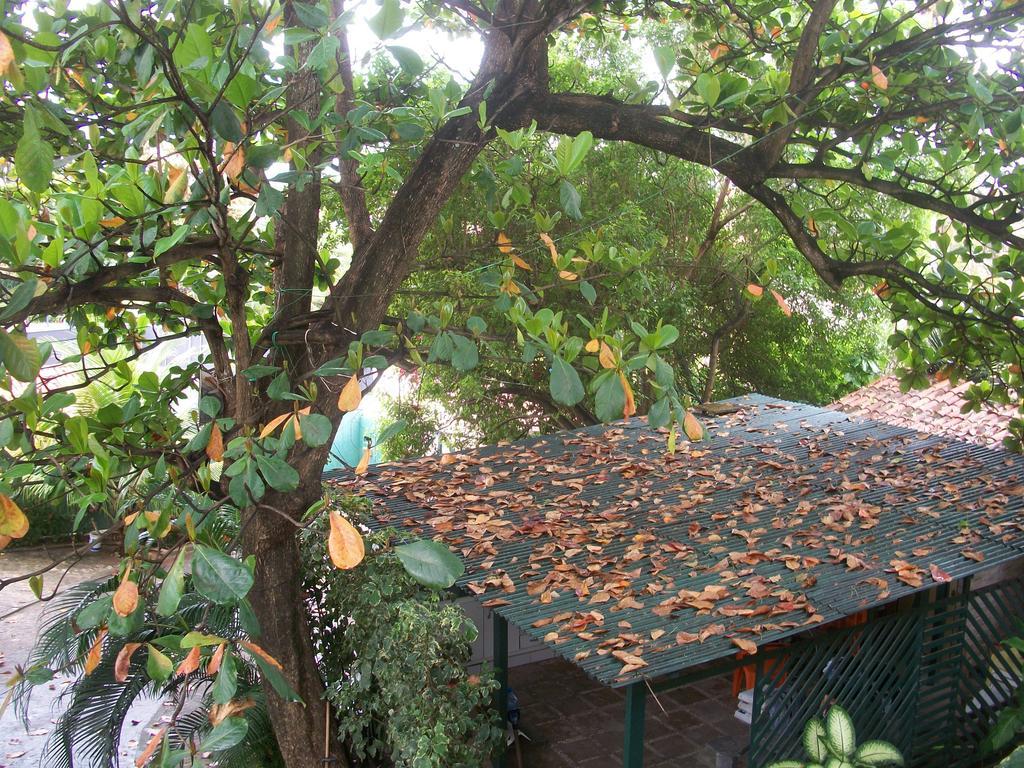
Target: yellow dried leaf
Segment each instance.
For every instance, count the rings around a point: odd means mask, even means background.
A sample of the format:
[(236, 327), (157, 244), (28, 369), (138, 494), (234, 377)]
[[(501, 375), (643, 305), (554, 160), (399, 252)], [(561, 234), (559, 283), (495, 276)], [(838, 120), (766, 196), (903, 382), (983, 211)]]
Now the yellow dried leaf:
[(559, 255), (555, 245), (551, 237), (546, 233), (540, 233), (539, 236), (543, 243), (548, 247), (553, 263), (557, 265)]
[(192, 673), (198, 670), (200, 662), (200, 646), (194, 646), (182, 662), (178, 666), (175, 673), (177, 675), (184, 676)]
[(585, 346), (585, 350), (590, 353), (599, 351), (600, 345), (600, 341), (597, 339), (590, 339)]
[(560, 278), (568, 281), (572, 281), (577, 279), (578, 275), (570, 271), (566, 270), (562, 270), (558, 273)]
[(628, 418), (636, 414), (636, 408), (634, 394), (630, 385), (624, 373), (620, 371), (619, 374), (620, 381), (625, 395), (625, 403), (623, 411), (624, 418)]
[(362, 475), (366, 473), (370, 462), (371, 454), (370, 448), (368, 447), (364, 449), (364, 450), (359, 462), (354, 469), (354, 473), (357, 475)]
[(217, 423), (213, 421), (211, 431), (210, 438), (207, 444), (205, 451), (210, 461), (219, 462), (223, 460), (224, 450), (223, 435)]
[(9, 40), (3, 32), (0, 32), (0, 76), (7, 74), (11, 66), (15, 60), (15, 55)]
[(361, 401), (361, 392), (357, 376), (353, 375), (344, 386), (339, 396), (338, 403), (339, 410), (343, 412), (349, 412), (354, 411), (358, 408)]
[(207, 675), (212, 677), (219, 671), (222, 661), (226, 646), (225, 642), (218, 645), (218, 646), (207, 666), (206, 671)]
[(229, 179), (234, 180), (238, 178), (244, 170), (245, 164), (244, 149), (230, 141), (225, 141), (222, 156), (224, 159), (222, 166), (222, 171)]
[(295, 440), (302, 440), (302, 432), (298, 416), (297, 414), (292, 416), (289, 423), (291, 423), (293, 427)]
[(116, 614), (122, 617), (126, 617), (132, 614), (138, 606), (139, 598), (138, 585), (128, 577), (130, 573), (126, 572), (125, 575), (113, 596), (113, 607)]
[(154, 734), (147, 743), (144, 750), (138, 755), (135, 761), (136, 768), (143, 768), (148, 762), (162, 742), (166, 728), (162, 728)]
[(761, 286), (754, 283), (746, 285), (746, 289), (748, 293), (755, 297), (759, 297), (763, 294), (763, 290), (764, 290)]
[(512, 246), (511, 241), (504, 231), (498, 233), (496, 244), (499, 249), (502, 253), (507, 255), (512, 253)]
[(784, 315), (788, 317), (792, 316), (792, 311), (786, 300), (783, 296), (773, 289), (772, 288), (771, 292), (777, 304)]
[(168, 177), (169, 183), (165, 192), (163, 200), (164, 204), (171, 204), (179, 201), (183, 199), (187, 190), (188, 176), (184, 170), (172, 165), (168, 165)]
[(882, 70), (875, 65), (872, 65), (871, 70), (871, 79), (875, 86), (881, 90), (886, 90), (888, 86), (888, 81), (886, 76)]
[(292, 413), (284, 413), (271, 420), (261, 431), (259, 435), (261, 439), (266, 437), (274, 432), (278, 426), (279, 426), (287, 420), (292, 417)]
[(114, 675), (116, 681), (120, 683), (126, 682), (132, 656), (137, 649), (141, 646), (141, 643), (126, 643), (119, 652), (115, 660)]
[(0, 552), (13, 540), (12, 537), (5, 535), (0, 535)]
[(502, 291), (511, 295), (519, 295), (522, 291), (513, 280), (509, 279), (502, 283), (500, 287)]
[(691, 441), (698, 441), (702, 439), (704, 435), (704, 430), (703, 426), (698, 419), (694, 416), (692, 412), (687, 411), (684, 418), (683, 427), (685, 433)]
[(346, 570), (356, 567), (364, 558), (366, 552), (361, 534), (349, 521), (338, 514), (330, 511), (330, 531), (328, 539), (328, 551), (332, 562), (337, 569)]
[(264, 28), (265, 32), (269, 33), (273, 33), (282, 20), (282, 13), (279, 13), (274, 16), (268, 20)]
[(99, 664), (101, 659), (103, 642), (107, 633), (107, 629), (105, 627), (100, 630), (87, 655), (84, 666), (84, 674), (87, 675), (91, 674)]
[(517, 255), (512, 254), (511, 258), (515, 266), (516, 266), (527, 271), (532, 271), (532, 267), (523, 259)]
[(99, 222), (100, 226), (107, 228), (116, 228), (121, 226), (127, 222), (121, 216), (115, 216), (102, 219)]
[(16, 539), (21, 538), (29, 531), (29, 521), (18, 505), (5, 494), (0, 494), (0, 535)]
[(612, 369), (616, 367), (616, 362), (614, 354), (610, 347), (605, 342), (601, 341), (599, 347), (599, 361), (602, 367), (608, 369)]
[(241, 640), (240, 645), (252, 653), (260, 657), (265, 661), (281, 671), (283, 671), (283, 667), (279, 661), (266, 651), (252, 641), (246, 640)]

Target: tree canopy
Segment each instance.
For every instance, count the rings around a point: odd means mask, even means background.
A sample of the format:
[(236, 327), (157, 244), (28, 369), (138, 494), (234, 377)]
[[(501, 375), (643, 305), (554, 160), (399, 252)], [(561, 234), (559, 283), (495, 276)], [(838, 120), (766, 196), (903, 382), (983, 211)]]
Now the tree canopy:
[[(641, 255), (679, 281), (669, 243), (643, 241), (621, 223), (655, 198), (623, 187), (619, 205), (597, 207), (586, 173), (595, 144), (622, 143), (684, 177), (699, 168), (732, 190), (721, 217), (747, 205), (758, 229), (784, 233), (803, 266), (762, 253), (746, 293), (769, 306), (775, 284), (799, 288), (811, 273), (828, 289), (868, 280), (897, 323), (892, 342), (912, 384), (940, 364), (947, 375), (985, 374), (973, 397), (1020, 400), (1023, 197), (1021, 3), (863, 0), (585, 3), (568, 0), (382, 0), (370, 10), (333, 1), (108, 0), (82, 5), (46, 0), (4, 7), (0, 26), (0, 143), (5, 171), (0, 198), (0, 450), (0, 536), (24, 536), (28, 519), (11, 498), (22, 479), (36, 472), (82, 516), (104, 507), (126, 542), (118, 584), (83, 667), (105, 652), (104, 638), (146, 624), (179, 641), (170, 652), (184, 677), (219, 646), (182, 640), (203, 623), (178, 611), (185, 549), (197, 590), (213, 604), (237, 610), (258, 646), (245, 646), (273, 687), (268, 709), (288, 767), (320, 764), (325, 718), (316, 706), (324, 691), (305, 617), (296, 530), (322, 512), (320, 474), (342, 413), (359, 407), (360, 379), (400, 359), (431, 359), (470, 371), (493, 334), (539, 371), (553, 403), (614, 418), (636, 412), (639, 391), (652, 424), (668, 430), (667, 443), (704, 434), (690, 407), (702, 394), (686, 383), (672, 351), (685, 331), (657, 295), (627, 308), (601, 280)], [(176, 338), (202, 337), (206, 352), (161, 374), (134, 371), (130, 362)], [(478, 43), (483, 54), (471, 73), (431, 58), (414, 42), (425, 34)], [(77, 390), (107, 375), (133, 390), (126, 401), (84, 413), (72, 409)], [(59, 355), (27, 336), (29, 322), (57, 317), (72, 328), (77, 349)], [(652, 56), (659, 78), (610, 77), (608, 63), (631, 48)], [(333, 562), (352, 565), (360, 534), (331, 517)], [(420, 255), (447, 260), (443, 284), (418, 279)], [(563, 73), (551, 67), (552, 50), (580, 44), (576, 65)], [(446, 293), (424, 314), (407, 300), (423, 290)], [(680, 213), (695, 207), (682, 184), (665, 185)], [(686, 262), (696, 261), (700, 241), (674, 243)], [(199, 389), (200, 426), (182, 410)], [(27, 573), (44, 599), (56, 588)], [(177, 558), (156, 565), (148, 555), (158, 549)], [(799, 297), (775, 292), (778, 311)], [(486, 254), (486, 269), (463, 255)], [(594, 310), (578, 318), (579, 298)]]

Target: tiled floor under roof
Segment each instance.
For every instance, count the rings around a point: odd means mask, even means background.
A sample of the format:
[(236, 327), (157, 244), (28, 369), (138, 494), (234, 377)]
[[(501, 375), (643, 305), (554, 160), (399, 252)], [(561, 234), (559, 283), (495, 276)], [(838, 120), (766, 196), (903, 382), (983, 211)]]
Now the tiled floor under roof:
[[(625, 691), (605, 687), (585, 675), (575, 666), (560, 658), (513, 668), (510, 672), (510, 684), (520, 700), (522, 728), (533, 741), (523, 743), (521, 768), (603, 768), (621, 764), (624, 732)], [(731, 693), (731, 677), (716, 677), (665, 692), (647, 699), (646, 718), (645, 768), (712, 768), (715, 764), (715, 750), (709, 743), (727, 736), (747, 742), (749, 728), (734, 717), (736, 702)], [(514, 749), (509, 750), (507, 768), (518, 768)]]

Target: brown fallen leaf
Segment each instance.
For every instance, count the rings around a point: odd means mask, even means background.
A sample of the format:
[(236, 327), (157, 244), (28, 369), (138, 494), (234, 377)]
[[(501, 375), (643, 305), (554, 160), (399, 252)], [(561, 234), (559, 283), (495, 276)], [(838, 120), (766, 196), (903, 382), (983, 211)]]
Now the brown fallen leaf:
[(938, 566), (932, 563), (929, 567), (930, 573), (933, 580), (938, 583), (947, 583), (952, 581), (952, 577)]
[(730, 638), (731, 642), (747, 654), (752, 655), (756, 654), (758, 649), (756, 643), (750, 639), (738, 637)]

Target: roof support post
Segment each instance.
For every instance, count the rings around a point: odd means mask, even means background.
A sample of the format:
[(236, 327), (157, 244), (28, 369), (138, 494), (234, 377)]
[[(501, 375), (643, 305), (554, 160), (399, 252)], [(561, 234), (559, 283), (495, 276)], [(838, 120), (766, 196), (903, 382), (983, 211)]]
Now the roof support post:
[(629, 685), (626, 690), (625, 730), (623, 768), (642, 768), (644, 755), (645, 709), (646, 705), (646, 683), (642, 681)]
[(493, 768), (505, 768), (507, 747), (506, 735), (508, 728), (508, 624), (507, 620), (492, 609), (492, 625), (493, 661), (495, 678), (499, 686), (495, 694), (495, 707), (499, 714), (502, 731), (502, 740), (492, 762)]

